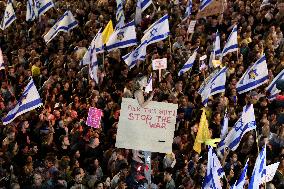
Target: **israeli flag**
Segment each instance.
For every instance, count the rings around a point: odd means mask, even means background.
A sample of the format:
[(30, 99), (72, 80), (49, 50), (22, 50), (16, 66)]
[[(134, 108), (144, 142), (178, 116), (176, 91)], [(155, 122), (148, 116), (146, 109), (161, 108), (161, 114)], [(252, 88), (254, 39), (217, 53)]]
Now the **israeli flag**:
[(209, 97), (219, 93), (225, 92), (226, 75), (227, 69), (228, 68), (224, 67), (223, 68), (219, 70), (205, 86), (201, 93), (202, 101), (202, 102), (206, 107), (206, 105), (208, 101)]
[(13, 8), (12, 2), (9, 1), (7, 4), (4, 14), (3, 21), (2, 19), (1, 29), (4, 30), (12, 24), (14, 20), (15, 21), (16, 20), (16, 16)]
[(270, 100), (274, 100), (276, 97), (281, 91), (276, 88), (276, 84), (278, 80), (283, 80), (284, 78), (284, 68), (273, 80), (270, 84), (266, 89), (266, 92), (267, 90), (270, 94), (271, 95), (267, 98)]
[(152, 3), (152, 0), (141, 0), (141, 9), (143, 13)]
[(91, 64), (91, 60), (94, 52), (93, 52), (95, 48), (95, 54), (97, 54), (96, 41), (100, 33), (100, 30), (95, 37), (93, 39), (89, 47), (88, 48), (87, 52), (85, 53), (83, 58), (80, 63), (80, 65), (86, 65)]
[(120, 48), (124, 48), (132, 46), (137, 44), (136, 33), (135, 29), (135, 25), (134, 21), (132, 21), (130, 22), (121, 28), (112, 33), (112, 34), (106, 44), (106, 49), (109, 51)]
[(248, 189), (259, 189), (259, 186), (266, 175), (266, 144), (262, 149), (257, 158), (256, 161), (254, 169), (252, 175), (250, 179), (250, 183), (249, 184)]
[(219, 144), (218, 152), (219, 151), (220, 152), (220, 156), (223, 156), (226, 146), (227, 147), (233, 151), (235, 151), (239, 145), (242, 138), (246, 133), (254, 129), (256, 129), (256, 124), (254, 110), (252, 103), (251, 105), (246, 105), (243, 109), (242, 115), (241, 116), (234, 126), (230, 131), (224, 140), (223, 138)]
[(75, 19), (70, 11), (66, 11), (63, 15), (55, 24), (48, 32), (44, 37), (45, 42), (48, 43), (61, 31), (64, 32), (68, 32), (77, 26), (78, 26), (78, 22)]
[(249, 68), (247, 70), (238, 82), (236, 86), (237, 88), (238, 93), (241, 94), (256, 88), (267, 82), (268, 76), (268, 72), (266, 60), (265, 55), (264, 55), (258, 60)]
[(187, 18), (191, 15), (192, 9), (192, 0), (188, 0), (188, 4), (186, 8), (185, 14), (185, 18)]
[(89, 70), (90, 78), (93, 79), (98, 85), (98, 79), (97, 75), (98, 67), (98, 63), (96, 53), (96, 49), (94, 45), (94, 42), (91, 46), (90, 59)]
[(12, 110), (8, 112), (7, 116), (1, 121), (3, 121), (3, 125), (6, 125), (10, 123), (19, 116), (34, 109), (43, 105), (38, 92), (32, 78), (31, 79), (25, 89), (21, 97), (16, 105)]
[(222, 187), (220, 179), (225, 176), (225, 174), (220, 162), (217, 156), (213, 151), (213, 148), (209, 146), (207, 169), (207, 170), (204, 181), (203, 182), (203, 188), (206, 189), (222, 189)]
[(131, 69), (137, 64), (138, 60), (144, 61), (146, 58), (146, 53), (147, 41), (145, 41), (139, 45), (135, 50), (122, 57), (125, 62), (129, 67)]
[(227, 54), (231, 52), (234, 52), (238, 50), (237, 32), (237, 26), (236, 24), (233, 28), (231, 33), (227, 40), (222, 52), (222, 55), (223, 57)]
[(200, 5), (200, 11), (202, 11), (209, 5), (214, 1), (212, 0), (201, 0)]
[(186, 72), (190, 69), (192, 68), (196, 58), (197, 54), (197, 48), (194, 52), (189, 58), (182, 68), (178, 73), (178, 77), (179, 76)]
[(141, 42), (142, 43), (145, 41), (149, 42), (148, 43), (148, 45), (154, 43), (155, 43), (164, 39), (167, 38), (170, 32), (169, 28), (168, 15), (162, 16), (159, 20), (154, 23), (144, 32), (144, 36), (142, 37)]
[(248, 163), (249, 159), (247, 160), (242, 172), (240, 177), (239, 180), (237, 180), (231, 189), (243, 189), (244, 187), (245, 182), (247, 173), (248, 165)]
[(35, 13), (37, 17), (39, 17), (49, 10), (50, 8), (54, 7), (54, 4), (52, 0), (34, 0), (35, 2)]
[(36, 17), (35, 11), (34, 8), (34, 1), (32, 0), (28, 0), (27, 3), (26, 19), (26, 21), (33, 21)]
[(221, 134), (220, 138), (223, 139), (225, 138), (227, 133), (228, 133), (228, 127), (229, 119), (227, 110), (226, 108), (225, 112), (222, 125), (221, 126)]
[(214, 44), (214, 55), (217, 56), (221, 56), (222, 52), (221, 53), (220, 39), (220, 35), (218, 31), (217, 30)]
[(5, 70), (4, 61), (3, 53), (2, 52), (1, 47), (0, 50), (0, 70)]
[(122, 0), (116, 0), (117, 6), (116, 18), (117, 22), (115, 30), (116, 28), (116, 30), (124, 26), (125, 24), (125, 16), (123, 10), (123, 4)]

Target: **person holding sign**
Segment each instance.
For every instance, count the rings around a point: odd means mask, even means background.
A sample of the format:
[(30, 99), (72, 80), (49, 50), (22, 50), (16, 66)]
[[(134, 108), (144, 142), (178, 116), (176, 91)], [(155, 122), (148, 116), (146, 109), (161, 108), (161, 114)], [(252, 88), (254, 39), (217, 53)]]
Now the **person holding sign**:
[(144, 89), (147, 85), (147, 77), (145, 76), (140, 76), (142, 77), (138, 77), (136, 80), (134, 88), (134, 94), (135, 100), (136, 98), (139, 104), (142, 108), (146, 107), (153, 98), (156, 91), (157, 90), (152, 90), (154, 91), (150, 93), (150, 97), (145, 101), (143, 93), (143, 87)]

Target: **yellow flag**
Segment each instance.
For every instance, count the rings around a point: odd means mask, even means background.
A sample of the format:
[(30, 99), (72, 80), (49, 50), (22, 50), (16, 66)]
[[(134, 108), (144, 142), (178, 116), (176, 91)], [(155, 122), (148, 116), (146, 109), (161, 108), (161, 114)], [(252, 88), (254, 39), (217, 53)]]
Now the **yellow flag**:
[(112, 21), (110, 20), (105, 28), (102, 33), (102, 40), (103, 44), (106, 44), (109, 39), (109, 38), (114, 31)]
[(214, 68), (219, 67), (221, 65), (221, 61), (219, 60), (212, 60), (212, 65), (213, 63)]
[(208, 126), (208, 122), (206, 118), (205, 110), (203, 109), (202, 115), (201, 117), (199, 126), (196, 138), (194, 144), (193, 148), (196, 152), (200, 153), (201, 151), (201, 143), (203, 143), (207, 140), (210, 139), (210, 134)]

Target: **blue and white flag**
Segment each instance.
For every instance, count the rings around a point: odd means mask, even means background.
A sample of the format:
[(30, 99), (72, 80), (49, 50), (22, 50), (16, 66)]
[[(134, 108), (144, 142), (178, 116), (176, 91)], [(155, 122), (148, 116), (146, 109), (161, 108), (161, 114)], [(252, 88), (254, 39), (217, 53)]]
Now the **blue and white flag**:
[(190, 69), (192, 68), (196, 58), (197, 54), (197, 48), (194, 52), (189, 58), (182, 68), (178, 73), (178, 77), (179, 76), (186, 72)]
[(204, 87), (204, 88), (200, 94), (202, 98), (202, 102), (205, 106), (207, 104), (209, 97), (219, 93), (225, 92), (226, 77), (226, 73), (227, 69), (228, 68), (224, 67), (218, 71), (212, 78)]
[(34, 1), (32, 0), (28, 0), (27, 3), (26, 19), (26, 21), (33, 21), (36, 17), (34, 6)]
[(7, 4), (4, 14), (3, 21), (2, 19), (1, 29), (4, 30), (12, 24), (12, 22), (16, 20), (16, 16), (13, 8), (12, 2), (9, 1)]
[(221, 133), (220, 138), (223, 139), (225, 138), (228, 132), (228, 127), (229, 119), (227, 110), (226, 108), (223, 120), (221, 127)]
[(106, 44), (106, 49), (109, 51), (120, 48), (124, 48), (132, 46), (137, 44), (137, 40), (136, 36), (135, 25), (134, 21), (131, 21), (121, 28), (112, 33), (108, 40)]
[(192, 0), (188, 0), (188, 2), (185, 13), (185, 18), (187, 18), (191, 15), (192, 9)]
[(63, 15), (55, 24), (48, 32), (45, 36), (44, 34), (44, 39), (46, 43), (49, 43), (60, 31), (64, 32), (68, 32), (77, 26), (78, 26), (78, 22), (75, 19), (70, 11), (66, 11)]
[(236, 24), (233, 28), (231, 33), (230, 34), (230, 35), (227, 40), (222, 52), (222, 53), (223, 58), (226, 54), (237, 51), (238, 49), (237, 33), (238, 29), (237, 30), (237, 26)]
[(12, 110), (8, 112), (7, 116), (1, 121), (3, 121), (3, 125), (6, 125), (10, 123), (19, 116), (34, 109), (43, 105), (42, 100), (41, 100), (38, 92), (32, 78), (31, 79), (27, 86), (26, 86), (24, 91), (21, 97), (16, 105)]
[(200, 9), (199, 7), (200, 11), (202, 11), (209, 5), (214, 1), (212, 0), (201, 0), (200, 5)]
[(264, 54), (260, 59), (255, 62), (252, 66), (247, 69), (247, 70), (238, 82), (236, 86), (237, 88), (238, 93), (241, 94), (247, 92), (260, 86), (268, 81), (268, 71), (267, 67), (266, 58)]
[(143, 13), (152, 3), (152, 0), (141, 0), (141, 7)]
[(232, 189), (243, 189), (244, 187), (245, 182), (247, 173), (248, 165), (248, 163), (249, 159), (248, 159), (244, 167), (240, 177), (231, 188)]
[(80, 65), (87, 65), (91, 63), (91, 58), (93, 55), (91, 54), (95, 53), (93, 51), (94, 47), (96, 49), (95, 51), (97, 55), (98, 51), (97, 53), (98, 48), (96, 48), (96, 45), (97, 39), (99, 36), (100, 34), (101, 36), (100, 29), (99, 32), (97, 34), (93, 39), (89, 47), (88, 48), (87, 52), (85, 53), (83, 58), (82, 59), (80, 63)]
[(123, 10), (123, 4), (122, 0), (116, 0), (117, 8), (116, 15), (116, 19), (117, 23), (115, 29), (117, 30), (125, 25), (125, 16)]
[(214, 44), (214, 53), (215, 57), (218, 56), (219, 56), (223, 53), (221, 51), (220, 40), (220, 35), (218, 31), (217, 30)]
[(146, 41), (147, 41), (148, 45), (154, 43), (155, 43), (164, 39), (168, 37), (170, 32), (169, 27), (168, 15), (164, 15), (164, 16), (159, 19), (159, 20), (154, 23), (145, 31), (144, 30), (144, 35), (141, 40), (141, 44), (142, 43)]
[(146, 53), (147, 41), (145, 41), (139, 45), (136, 49), (126, 55), (122, 57), (125, 62), (129, 67), (131, 69), (137, 64), (138, 60), (144, 61), (146, 58)]
[(98, 67), (98, 63), (96, 53), (96, 49), (94, 45), (94, 42), (91, 47), (90, 58), (89, 70), (90, 78), (93, 79), (98, 85), (98, 79), (97, 75)]
[(222, 187), (220, 179), (225, 176), (225, 174), (220, 162), (217, 156), (213, 151), (213, 148), (209, 146), (207, 169), (207, 170), (204, 181), (203, 182), (203, 189), (222, 189)]
[(262, 182), (263, 178), (266, 177), (266, 144), (262, 149), (258, 156), (256, 160), (254, 169), (252, 175), (250, 179), (250, 183), (249, 184), (248, 189), (259, 189), (259, 187)]
[(103, 53), (104, 51), (104, 46), (102, 38), (102, 28), (100, 28), (95, 39), (95, 43), (96, 51), (97, 55), (99, 53)]
[(248, 132), (254, 129), (256, 129), (256, 124), (254, 110), (252, 103), (251, 105), (246, 105), (243, 109), (242, 115), (241, 116), (235, 124), (228, 134), (224, 140), (223, 138), (219, 144), (218, 152), (219, 151), (221, 156), (223, 156), (224, 152), (226, 147), (228, 147), (230, 150), (235, 151), (239, 145), (243, 136)]
[(266, 92), (267, 90), (270, 94), (268, 98), (270, 100), (274, 100), (279, 93), (280, 92), (282, 92), (276, 88), (276, 84), (278, 80), (283, 80), (284, 78), (284, 68), (273, 80), (270, 84), (266, 89)]
[(139, 25), (141, 23), (142, 19), (142, 4), (143, 0), (138, 0), (136, 6), (135, 19), (135, 23)]
[(1, 46), (0, 49), (0, 70), (5, 70), (4, 61), (3, 52), (2, 54)]
[(54, 7), (54, 4), (52, 0), (34, 0), (35, 2), (35, 8), (34, 10), (37, 17), (39, 17), (49, 10), (50, 8)]

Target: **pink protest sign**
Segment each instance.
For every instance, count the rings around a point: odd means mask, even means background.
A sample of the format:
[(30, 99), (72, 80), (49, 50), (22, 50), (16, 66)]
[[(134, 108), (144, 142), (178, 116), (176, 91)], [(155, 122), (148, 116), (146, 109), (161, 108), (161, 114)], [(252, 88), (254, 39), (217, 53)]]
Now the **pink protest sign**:
[(100, 126), (100, 122), (102, 114), (102, 110), (96, 108), (90, 107), (92, 108), (89, 108), (88, 116), (87, 121), (88, 122), (86, 122), (88, 126), (95, 128), (99, 128)]

